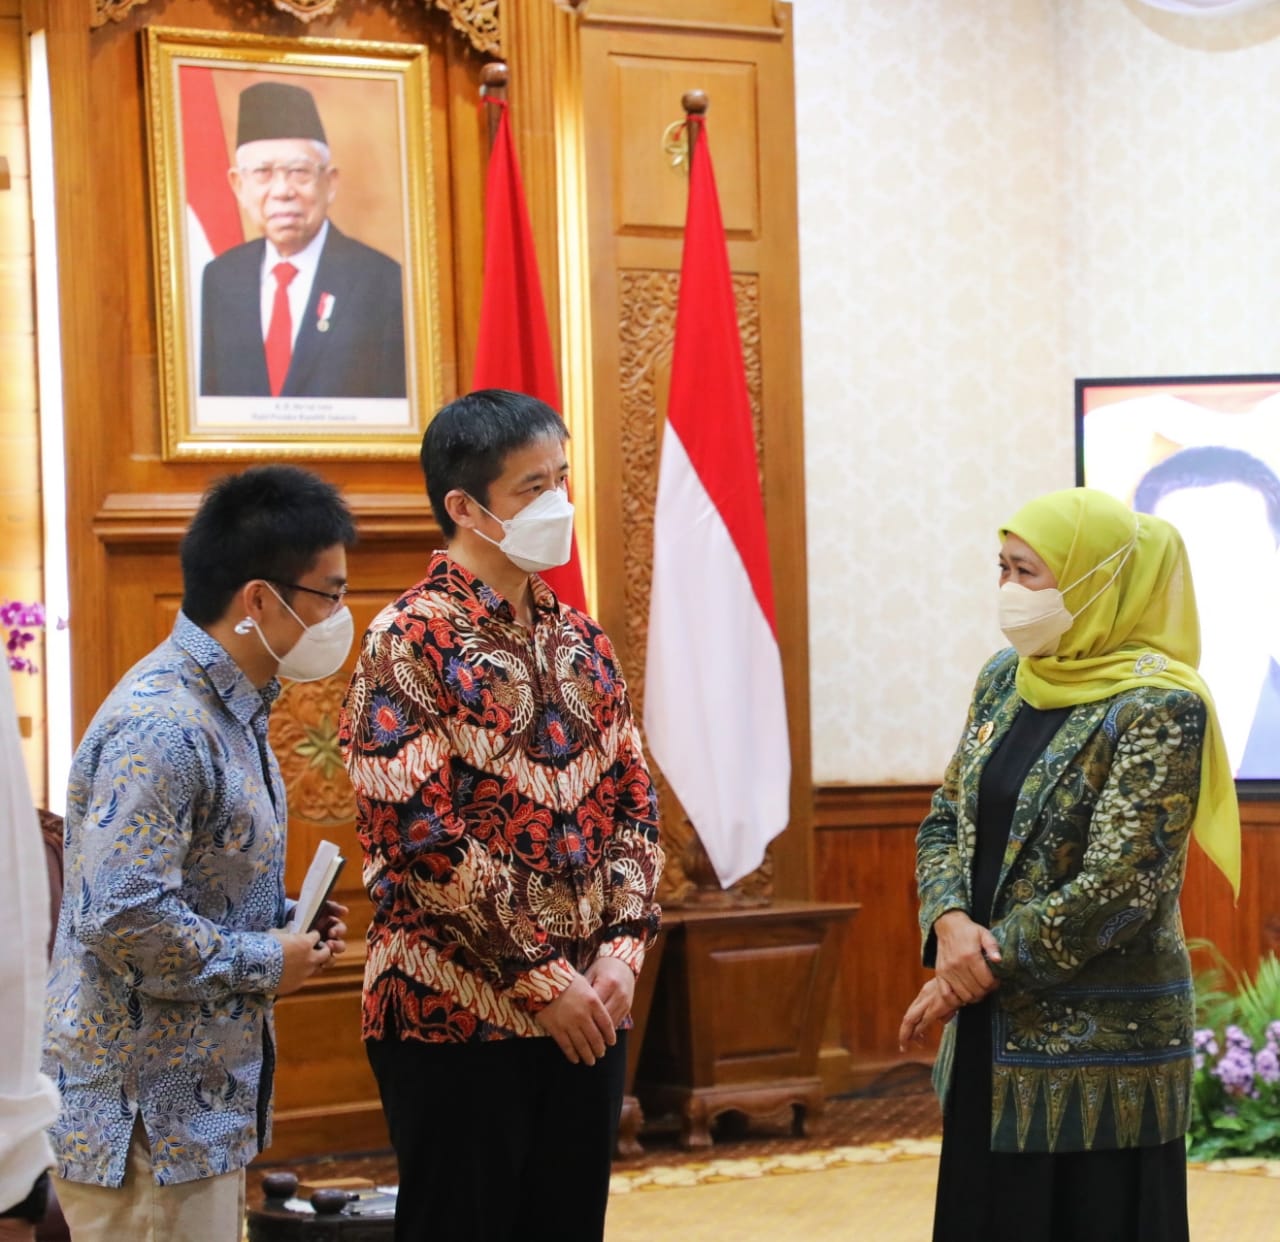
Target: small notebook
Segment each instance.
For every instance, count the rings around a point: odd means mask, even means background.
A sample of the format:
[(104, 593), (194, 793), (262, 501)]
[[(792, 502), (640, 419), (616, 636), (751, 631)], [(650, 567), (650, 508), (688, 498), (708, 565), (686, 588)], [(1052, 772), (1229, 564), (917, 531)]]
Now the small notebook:
[(346, 862), (339, 851), (339, 847), (323, 839), (318, 846), (303, 883), (293, 916), (286, 930), (293, 932), (309, 931), (323, 908)]

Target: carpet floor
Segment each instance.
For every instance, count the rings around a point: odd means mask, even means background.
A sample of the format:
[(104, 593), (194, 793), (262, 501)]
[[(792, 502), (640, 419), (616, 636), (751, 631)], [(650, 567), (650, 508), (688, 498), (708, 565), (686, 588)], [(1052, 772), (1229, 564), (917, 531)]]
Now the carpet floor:
[[(733, 1114), (725, 1117), (712, 1129), (717, 1141), (711, 1151), (686, 1152), (678, 1145), (678, 1121), (673, 1118), (650, 1118), (642, 1136), (644, 1152), (637, 1158), (615, 1161), (615, 1171), (622, 1172), (704, 1163), (714, 1157), (761, 1160), (827, 1149), (933, 1137), (940, 1133), (940, 1111), (925, 1068), (905, 1065), (885, 1076), (876, 1087), (858, 1095), (828, 1098), (822, 1120), (801, 1137), (791, 1133), (789, 1112), (771, 1121), (753, 1123), (748, 1131)], [(248, 1196), (251, 1207), (263, 1202), (259, 1175), (273, 1168), (289, 1169), (307, 1180), (361, 1177), (377, 1185), (397, 1181), (395, 1159), (388, 1151), (337, 1155), (310, 1160), (273, 1162), (255, 1165), (248, 1178)]]
[[(920, 1067), (901, 1067), (868, 1093), (828, 1100), (824, 1118), (804, 1136), (792, 1135), (787, 1114), (745, 1131), (730, 1115), (716, 1129), (712, 1149), (685, 1153), (679, 1146), (675, 1119), (651, 1118), (643, 1134), (644, 1155), (615, 1163), (606, 1242), (722, 1242), (729, 1236), (736, 1242), (841, 1242), (873, 1236), (880, 1242), (920, 1242), (930, 1236), (940, 1128), (938, 1104)], [(1230, 1162), (1217, 1166), (1192, 1166), (1189, 1175), (1189, 1209), (1195, 1242), (1260, 1242), (1280, 1238), (1280, 1162)], [(382, 1151), (284, 1164), (307, 1179), (365, 1177), (380, 1185), (396, 1179), (394, 1158)], [(261, 1202), (260, 1165), (249, 1177), (250, 1204)]]
[[(844, 1242), (873, 1236), (879, 1242), (920, 1242), (930, 1236), (937, 1165), (937, 1141), (907, 1141), (762, 1160), (719, 1160), (615, 1173), (605, 1242), (651, 1242), (656, 1238), (693, 1242), (721, 1242), (729, 1235), (737, 1242)], [(1188, 1184), (1191, 1236), (1198, 1242), (1259, 1242), (1280, 1237), (1280, 1163), (1244, 1170), (1191, 1167)]]

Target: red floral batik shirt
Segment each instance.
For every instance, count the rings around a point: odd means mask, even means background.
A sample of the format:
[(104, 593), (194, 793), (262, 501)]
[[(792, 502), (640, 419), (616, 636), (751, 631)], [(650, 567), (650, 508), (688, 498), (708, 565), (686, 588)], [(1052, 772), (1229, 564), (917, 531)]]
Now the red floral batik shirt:
[(364, 880), (374, 906), (365, 972), (363, 1036), (459, 1042), (545, 1034), (533, 1018), (599, 956), (618, 956), (638, 972), (659, 918), (654, 896), (663, 858), (658, 842), (657, 804), (612, 643), (592, 620), (559, 601), (538, 577), (532, 577), (535, 623), (532, 631), (516, 622), (510, 603), (443, 553), (436, 553), (424, 580), (382, 611), (368, 630), (342, 712), (341, 741), (357, 800), (357, 825), (365, 856)]

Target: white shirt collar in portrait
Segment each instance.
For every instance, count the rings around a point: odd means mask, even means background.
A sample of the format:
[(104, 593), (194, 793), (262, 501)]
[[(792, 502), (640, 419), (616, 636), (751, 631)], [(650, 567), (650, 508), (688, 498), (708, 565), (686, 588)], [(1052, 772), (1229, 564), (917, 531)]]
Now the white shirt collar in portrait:
[(302, 251), (288, 257), (282, 256), (270, 241), (266, 239), (260, 280), (262, 336), (265, 342), (270, 322), (277, 284), (273, 270), (278, 263), (286, 261), (294, 265), (298, 272), (287, 289), (292, 329), (292, 341), (296, 343), (297, 335), (309, 302), (320, 257), (330, 228), (327, 218), (314, 238)]

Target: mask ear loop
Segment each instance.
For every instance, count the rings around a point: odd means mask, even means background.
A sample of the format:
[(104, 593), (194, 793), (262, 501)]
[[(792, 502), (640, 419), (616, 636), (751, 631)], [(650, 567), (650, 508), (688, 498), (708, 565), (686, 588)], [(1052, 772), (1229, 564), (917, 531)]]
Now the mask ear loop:
[[(466, 493), (468, 497), (480, 509), (503, 529), (504, 535), (509, 533), (508, 524), (508, 520), (500, 519), (484, 505), (468, 493)], [(493, 540), (476, 529), (476, 533), (487, 539), (496, 546), (498, 546), (499, 541)]]
[(283, 598), (271, 583), (264, 580), (264, 583), (281, 604), (289, 613), (303, 628), (304, 632), (311, 628)]
[(1116, 581), (1136, 546), (1137, 537), (1136, 533), (1130, 542), (1122, 548), (1118, 549), (1089, 571), (1067, 587), (1062, 593), (1065, 597), (1065, 592), (1071, 590), (1118, 556), (1122, 556), (1121, 562), (1108, 580), (1076, 611), (1071, 614), (1073, 622)]
[[(282, 661), (282, 657), (278, 656), (268, 642), (261, 628), (251, 618), (247, 617), (235, 626), (235, 632), (247, 634), (252, 629), (257, 629), (259, 638), (264, 648), (278, 664)], [(305, 623), (283, 598), (271, 583), (263, 580), (267, 587), (282, 605), (299, 624), (303, 627), (304, 635), (312, 628)]]

